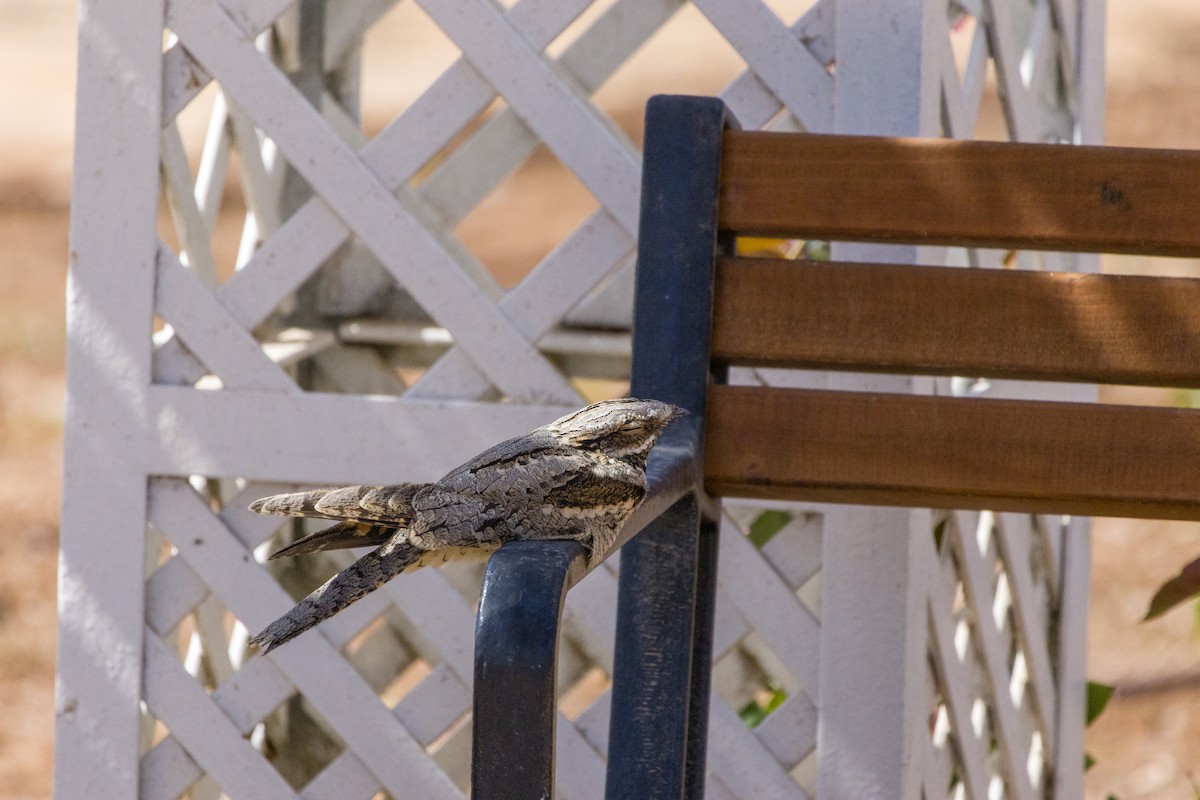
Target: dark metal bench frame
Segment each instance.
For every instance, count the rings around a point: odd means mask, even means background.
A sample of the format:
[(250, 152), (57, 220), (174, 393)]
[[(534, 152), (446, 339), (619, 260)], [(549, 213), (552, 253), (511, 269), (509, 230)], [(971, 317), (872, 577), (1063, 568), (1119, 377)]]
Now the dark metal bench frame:
[[(702, 488), (703, 433), (710, 368), (709, 349), (714, 264), (719, 248), (715, 222), (722, 136), (728, 113), (720, 99), (657, 96), (648, 104), (638, 256), (631, 395), (668, 401), (691, 412), (668, 428), (650, 457), (648, 497), (619, 535), (622, 548), (606, 798), (703, 797), (717, 551), (717, 510)], [(553, 797), (554, 771), (556, 655), (560, 615), (567, 591), (587, 573), (585, 549), (573, 541), (507, 545), (491, 557), (485, 577), (477, 625), (473, 735), (472, 796), (478, 800)]]
[[(1200, 152), (738, 132), (721, 100), (656, 96), (647, 107), (631, 394), (676, 403), (692, 414), (669, 428), (650, 458), (648, 498), (617, 537), (622, 553), (606, 797), (632, 800), (703, 797), (719, 505), (704, 493), (870, 504), (1200, 520), (1200, 410), (723, 386), (724, 364), (1160, 386), (1200, 386), (1200, 280), (895, 265), (767, 261), (734, 258), (734, 234), (1011, 249), (1200, 256), (1194, 209), (1200, 208)], [(553, 796), (556, 634), (565, 593), (586, 573), (584, 549), (573, 542), (509, 544), (491, 557), (476, 630), (473, 798), (548, 798)]]

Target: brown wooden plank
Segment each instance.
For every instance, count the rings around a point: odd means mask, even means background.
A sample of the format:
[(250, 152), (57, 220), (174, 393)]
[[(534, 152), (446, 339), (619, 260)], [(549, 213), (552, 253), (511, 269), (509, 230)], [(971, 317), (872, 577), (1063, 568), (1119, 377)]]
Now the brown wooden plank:
[(857, 241), (883, 241), (1096, 252), (1120, 252), (1186, 256), (1200, 255), (1200, 151), (1165, 150), (727, 131), (723, 142), (719, 227), (744, 234)]
[(962, 508), (1200, 520), (1200, 411), (1181, 409), (994, 400), (721, 386), (712, 386), (708, 398), (705, 480), (709, 491), (716, 495), (925, 507)]
[(753, 365), (1151, 385), (1200, 387), (1200, 280), (1019, 271), (753, 259), (722, 259), (716, 273), (712, 350), (716, 361)]

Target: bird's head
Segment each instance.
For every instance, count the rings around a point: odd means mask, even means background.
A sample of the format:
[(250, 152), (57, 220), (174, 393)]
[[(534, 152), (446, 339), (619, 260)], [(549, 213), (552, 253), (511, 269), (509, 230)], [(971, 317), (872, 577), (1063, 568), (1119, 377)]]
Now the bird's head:
[(679, 407), (659, 401), (622, 398), (599, 402), (567, 415), (545, 427), (565, 443), (578, 447), (598, 450), (611, 457), (644, 466), (646, 456), (666, 426), (673, 420), (688, 413)]

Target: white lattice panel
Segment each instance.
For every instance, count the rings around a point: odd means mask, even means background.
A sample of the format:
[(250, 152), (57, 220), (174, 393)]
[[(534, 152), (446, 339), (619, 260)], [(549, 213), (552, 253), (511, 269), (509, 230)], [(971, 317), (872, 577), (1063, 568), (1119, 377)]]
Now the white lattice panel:
[[(636, 147), (593, 98), (645, 45), (689, 15), (728, 43), (745, 64), (721, 93), (744, 127), (972, 137), (992, 70), (1011, 137), (1035, 140), (1092, 140), (1099, 112), (1098, 0), (896, 0), (887, 4), (683, 0), (415, 0), (419, 10), (458, 51), (418, 96), (368, 139), (360, 99), (362, 38), (398, 4), (392, 0), (132, 0), (119, 4), (82, 2), (79, 121), (70, 287), (69, 394), (62, 569), (56, 793), (64, 797), (463, 797), (467, 790), (476, 569), (425, 570), (395, 581), (269, 658), (246, 657), (246, 638), (352, 556), (338, 553), (268, 570), (264, 551), (297, 530), (246, 512), (249, 500), (290, 485), (431, 480), (489, 443), (546, 422), (596, 389), (581, 377), (619, 377), (629, 350), (627, 332), (641, 165)], [(1053, 520), (919, 512), (730, 503), (723, 523), (708, 787), (711, 798), (862, 796), (874, 785), (890, 797), (1070, 795), (1078, 780), (1082, 691), (1081, 642), (1053, 626), (1082, 631), (1079, 602), (1086, 589), (1086, 539)], [(604, 774), (616, 588), (615, 561), (594, 573), (569, 596), (561, 660), (558, 789), (563, 798), (600, 797)], [(593, 209), (515, 285), (504, 289), (456, 231), (537, 152), (548, 152), (594, 202)], [(902, 391), (1024, 393), (1013, 382), (900, 381)], [(742, 371), (737, 380), (827, 386), (828, 375)], [(998, 266), (1004, 253), (921, 253), (973, 266)], [(230, 200), (240, 198), (236, 254), (227, 251)], [(192, 142), (195, 117), (206, 115), (208, 132)]]

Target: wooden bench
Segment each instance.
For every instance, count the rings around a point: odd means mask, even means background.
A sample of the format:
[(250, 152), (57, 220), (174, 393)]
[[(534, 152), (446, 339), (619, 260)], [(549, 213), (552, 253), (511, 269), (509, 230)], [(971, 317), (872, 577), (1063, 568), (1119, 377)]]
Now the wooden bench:
[[(648, 106), (635, 314), (632, 395), (674, 402), (693, 412), (686, 423), (671, 427), (651, 460), (651, 497), (624, 531), (606, 793), (609, 798), (702, 797), (716, 563), (716, 500), (721, 496), (1066, 514), (1200, 519), (1200, 412), (1182, 409), (727, 385), (725, 368), (735, 365), (1200, 388), (1200, 280), (737, 257), (737, 236), (1055, 251), (1200, 256), (1200, 153), (1046, 145), (739, 132), (719, 100), (656, 96)], [(480, 611), (476, 683), (474, 797), (525, 797), (553, 789), (555, 627), (564, 594), (584, 573), (582, 549), (570, 542), (508, 546), (492, 557)], [(505, 606), (498, 599), (535, 584), (541, 605)]]

